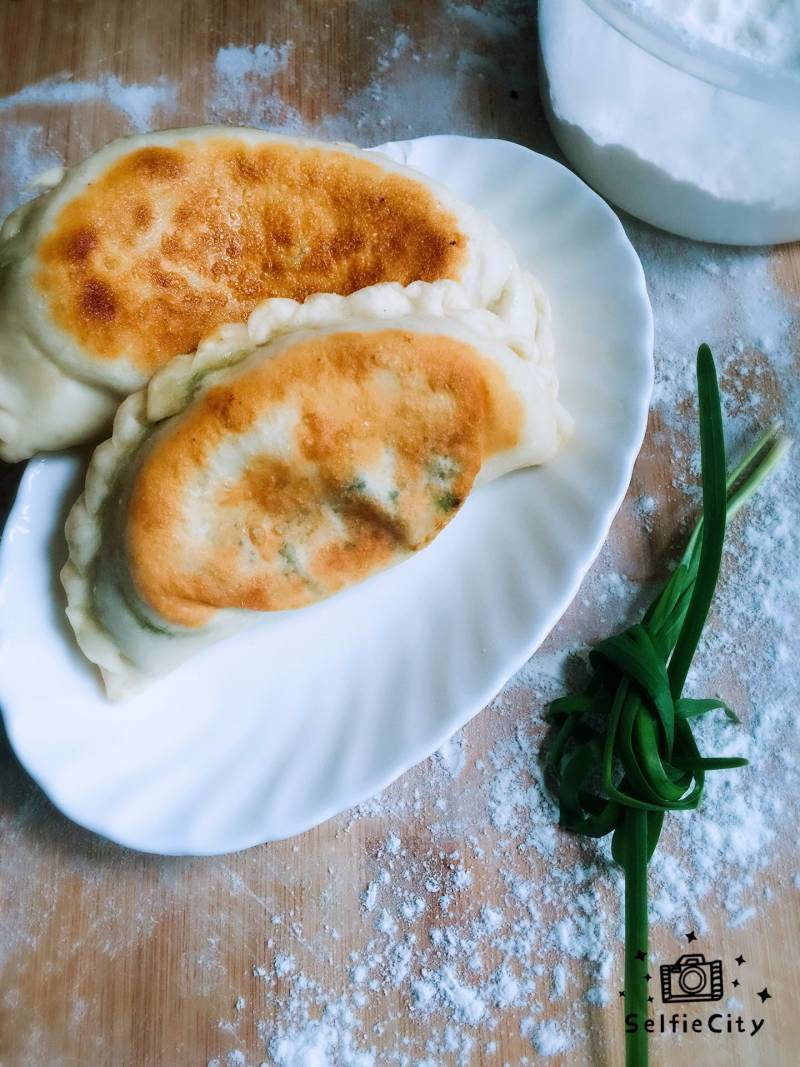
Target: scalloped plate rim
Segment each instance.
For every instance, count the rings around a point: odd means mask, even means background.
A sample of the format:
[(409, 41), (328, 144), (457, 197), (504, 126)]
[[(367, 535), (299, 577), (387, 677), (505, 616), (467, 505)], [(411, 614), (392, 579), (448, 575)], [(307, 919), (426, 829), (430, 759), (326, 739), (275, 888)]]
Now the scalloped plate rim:
[[(528, 642), (512, 657), (506, 657), (493, 673), (491, 682), (449, 717), (446, 725), (437, 733), (435, 744), (426, 739), (411, 754), (407, 753), (350, 793), (340, 793), (326, 806), (274, 835), (248, 834), (237, 840), (233, 836), (223, 849), (217, 843), (207, 849), (156, 848), (133, 835), (117, 834), (110, 836), (100, 823), (73, 813), (71, 800), (63, 795), (38, 771), (15, 730), (16, 713), (8, 712), (0, 678), (0, 706), (8, 737), (18, 760), (51, 802), (74, 822), (101, 837), (143, 853), (174, 856), (201, 856), (224, 855), (262, 844), (299, 835), (378, 794), (409, 769), (430, 756), (490, 702), (510, 678), (527, 662), (568, 608), (603, 545), (628, 488), (635, 463), (645, 435), (653, 382), (653, 319), (642, 265), (618, 218), (608, 204), (560, 162), (516, 143), (494, 138), (472, 138), (459, 135), (439, 134), (376, 145), (374, 150), (405, 153), (424, 143), (451, 141), (477, 143), (490, 149), (493, 144), (514, 147), (537, 157), (538, 165), (553, 169), (564, 182), (613, 222), (615, 240), (626, 249), (631, 269), (630, 286), (638, 289), (644, 319), (639, 344), (641, 354), (646, 353), (645, 381), (636, 406), (637, 427), (624, 454), (619, 453), (619, 475), (615, 491), (602, 512), (592, 544), (574, 568), (571, 582), (549, 611), (547, 620), (538, 624)], [(40, 464), (47, 463), (47, 457), (34, 457), (26, 466), (0, 542), (0, 589), (8, 564), (10, 535), (26, 505), (30, 485)], [(447, 184), (441, 175), (433, 175), (438, 181)]]

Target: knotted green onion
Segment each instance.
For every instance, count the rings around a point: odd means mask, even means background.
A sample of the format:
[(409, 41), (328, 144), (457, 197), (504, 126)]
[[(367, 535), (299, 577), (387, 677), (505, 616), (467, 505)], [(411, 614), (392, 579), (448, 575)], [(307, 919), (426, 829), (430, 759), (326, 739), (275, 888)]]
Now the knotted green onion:
[(742, 767), (746, 759), (702, 757), (692, 733), (691, 719), (721, 709), (736, 722), (736, 717), (720, 699), (688, 699), (681, 695), (708, 614), (719, 573), (726, 524), (783, 456), (791, 443), (774, 425), (727, 477), (720, 397), (713, 357), (707, 345), (701, 345), (697, 358), (697, 371), (703, 500), (702, 514), (676, 570), (641, 622), (595, 646), (589, 656), (592, 677), (582, 695), (553, 700), (547, 713), (556, 731), (546, 759), (559, 800), (561, 825), (572, 832), (597, 837), (612, 833), (612, 856), (625, 873), (625, 1016), (634, 1015), (639, 1026), (626, 1036), (626, 1067), (644, 1067), (647, 1063), (647, 949), (648, 943), (647, 866), (657, 844), (666, 811), (695, 809), (702, 798), (706, 771)]

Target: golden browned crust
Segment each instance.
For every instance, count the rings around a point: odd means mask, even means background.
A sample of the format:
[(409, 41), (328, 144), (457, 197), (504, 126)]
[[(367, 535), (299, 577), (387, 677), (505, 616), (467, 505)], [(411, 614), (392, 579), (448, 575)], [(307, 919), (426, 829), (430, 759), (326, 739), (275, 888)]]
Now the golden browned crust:
[(243, 321), (262, 300), (276, 296), (301, 300), (315, 291), (347, 294), (378, 282), (459, 279), (467, 242), (456, 220), (422, 184), (340, 150), (279, 143), (256, 145), (221, 137), (136, 150), (122, 158), (63, 209), (40, 251), (36, 285), (46, 298), (55, 322), (98, 359), (127, 358), (149, 374), (178, 353), (192, 351), (205, 335), (224, 322)]
[[(300, 340), (229, 382), (211, 389), (151, 447), (136, 475), (130, 492), (126, 544), (131, 576), (140, 598), (168, 622), (186, 626), (204, 625), (216, 609), (230, 607), (267, 611), (301, 607), (327, 596), (423, 548), (446, 524), (466, 497), (485, 458), (518, 443), (524, 420), (523, 404), (495, 365), (470, 344), (445, 335), (386, 329), (359, 333), (343, 332)], [(281, 449), (249, 451), (239, 463), (220, 473), (220, 449), (244, 434), (252, 441), (254, 427), (274, 425), (286, 410), (292, 413), (291, 429)], [(369, 484), (370, 472), (390, 468), (380, 492)], [(203, 475), (212, 469), (217, 473), (200, 488)]]

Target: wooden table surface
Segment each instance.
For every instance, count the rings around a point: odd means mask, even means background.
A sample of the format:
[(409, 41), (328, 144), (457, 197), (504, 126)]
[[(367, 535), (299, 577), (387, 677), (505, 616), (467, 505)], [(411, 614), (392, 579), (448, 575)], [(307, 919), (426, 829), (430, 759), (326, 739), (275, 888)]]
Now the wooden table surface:
[[(395, 832), (410, 865), (438, 855), (444, 871), (473, 845), (468, 817), (482, 788), (481, 765), (496, 744), (515, 737), (515, 718), (541, 709), (522, 684), (497, 709), (480, 714), (464, 732), (465, 767), (452, 777), (434, 760), (411, 772), (376, 805), (331, 821), (299, 838), (215, 859), (172, 859), (140, 855), (115, 846), (72, 825), (55, 810), (5, 747), (0, 792), (0, 968), (0, 1067), (163, 1067), (274, 1063), (281, 1049), (265, 1047), (291, 995), (290, 976), (265, 980), (253, 971), (279, 953), (293, 954), (321, 990), (316, 1013), (347, 993), (348, 953), (374, 937), (374, 918), (365, 914), (362, 895), (386, 859), (385, 841)], [(423, 1), (203, 0), (0, 0), (0, 193), (10, 207), (36, 159), (74, 162), (134, 124), (181, 125), (216, 119), (309, 128), (364, 143), (447, 130), (509, 139), (553, 152), (537, 101), (533, 5), (500, 0), (466, 10)], [(729, 960), (741, 952), (770, 990), (769, 1025), (758, 1038), (698, 1037), (654, 1042), (654, 1064), (797, 1064), (800, 1014), (797, 897), (785, 875), (796, 847), (792, 840), (775, 843), (775, 861), (756, 876), (773, 896), (746, 925), (734, 929), (714, 907), (702, 942), (708, 952)], [(408, 985), (387, 983), (360, 1011), (357, 1048), (374, 1048), (374, 1063), (513, 1065), (540, 1061), (524, 1019), (565, 1018), (564, 1001), (549, 1001), (545, 974), (530, 1003), (496, 1009), (492, 1033), (477, 1030), (471, 1048), (461, 1025), (447, 1050), (447, 1015), (410, 1012)], [(623, 509), (596, 572), (613, 567), (638, 581), (662, 572), (678, 507), (669, 456), (657, 445), (655, 420)], [(621, 1011), (617, 1000), (582, 1010), (583, 1023), (570, 1031), (571, 1050), (546, 1061), (555, 1064), (620, 1064), (622, 1040)], [(476, 906), (502, 902), (507, 887), (490, 861), (476, 866), (472, 886), (456, 897), (448, 922), (465, 930)], [(220, 48), (264, 43), (274, 46), (245, 96), (214, 65)], [(600, 610), (576, 603), (550, 642), (601, 637)], [(800, 294), (800, 251), (790, 248), (772, 254), (778, 286)], [(645, 496), (654, 497), (664, 518), (656, 533), (646, 531), (632, 502)], [(342, 1047), (325, 1059), (293, 1053), (295, 1064), (365, 1064)], [(653, 951), (663, 960), (682, 948), (671, 929), (656, 927)], [(443, 804), (464, 816), (445, 837), (431, 829)], [(579, 843), (562, 841), (558, 863), (586, 863), (588, 853)], [(0, 476), (4, 514), (20, 470), (6, 467)], [(520, 856), (519, 870), (544, 876), (546, 860)], [(573, 966), (569, 997), (580, 1000), (588, 980)], [(619, 988), (620, 943), (615, 941), (609, 989)], [(70, 104), (59, 76), (85, 86)], [(427, 937), (435, 920), (426, 914), (414, 928), (418, 938)], [(152, 97), (123, 95), (132, 84), (155, 87)]]

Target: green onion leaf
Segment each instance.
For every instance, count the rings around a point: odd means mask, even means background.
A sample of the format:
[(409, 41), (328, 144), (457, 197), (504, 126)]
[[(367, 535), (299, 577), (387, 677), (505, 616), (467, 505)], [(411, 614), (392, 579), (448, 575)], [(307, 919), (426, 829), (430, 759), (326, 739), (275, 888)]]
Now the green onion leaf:
[(588, 658), (593, 673), (583, 693), (553, 700), (546, 715), (556, 731), (545, 762), (559, 800), (561, 825), (570, 831), (595, 838), (612, 833), (612, 855), (625, 874), (625, 1014), (635, 1014), (640, 1024), (635, 1033), (626, 1035), (626, 1067), (646, 1067), (648, 1060), (647, 1034), (643, 1026), (648, 1010), (646, 973), (648, 931), (647, 866), (656, 847), (666, 811), (694, 811), (702, 800), (706, 772), (740, 768), (748, 763), (744, 758), (703, 756), (696, 745), (690, 721), (721, 709), (733, 724), (740, 721), (721, 698), (688, 698), (681, 695), (710, 609), (720, 569), (726, 524), (786, 454), (791, 442), (775, 427), (770, 428), (727, 476), (721, 405), (714, 361), (708, 345), (699, 346), (697, 368), (703, 501), (702, 514), (690, 538), (680, 563), (639, 624), (596, 645)]

